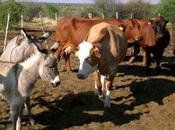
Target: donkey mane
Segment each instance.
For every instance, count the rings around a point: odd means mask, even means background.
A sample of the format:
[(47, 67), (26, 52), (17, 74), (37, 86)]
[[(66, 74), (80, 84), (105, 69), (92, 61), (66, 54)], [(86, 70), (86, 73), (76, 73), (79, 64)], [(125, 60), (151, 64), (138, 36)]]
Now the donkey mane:
[(28, 57), (22, 62), (19, 64), (22, 65), (24, 68), (25, 69), (29, 68), (34, 65), (32, 64), (36, 64), (36, 61), (38, 61), (38, 59), (42, 59), (42, 58), (45, 54), (40, 53), (36, 52), (32, 54)]

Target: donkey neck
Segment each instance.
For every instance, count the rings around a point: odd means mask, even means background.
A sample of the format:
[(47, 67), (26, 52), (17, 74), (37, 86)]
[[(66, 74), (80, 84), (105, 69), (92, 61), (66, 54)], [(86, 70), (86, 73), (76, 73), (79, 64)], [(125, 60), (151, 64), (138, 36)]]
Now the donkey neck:
[(20, 73), (20, 77), (23, 78), (24, 78), (23, 81), (25, 84), (26, 86), (26, 84), (30, 84), (30, 85), (36, 82), (37, 80), (38, 78), (39, 80), (39, 68), (41, 63), (43, 59), (43, 55), (42, 57), (43, 54), (38, 53), (36, 54), (35, 54), (22, 63), (18, 64), (21, 65), (22, 69), (22, 71)]

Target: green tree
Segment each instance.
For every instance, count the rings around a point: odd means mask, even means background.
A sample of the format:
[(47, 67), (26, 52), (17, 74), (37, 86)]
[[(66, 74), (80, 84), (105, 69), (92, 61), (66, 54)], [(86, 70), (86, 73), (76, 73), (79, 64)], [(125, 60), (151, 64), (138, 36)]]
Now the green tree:
[(55, 13), (58, 13), (58, 8), (52, 4), (45, 4), (45, 7), (47, 11), (47, 15), (52, 18), (56, 17), (55, 16)]
[(13, 28), (19, 23), (20, 19), (21, 12), (23, 12), (23, 7), (22, 5), (17, 3), (13, 0), (9, 0), (7, 1), (0, 1), (0, 29), (1, 27), (4, 31), (5, 29), (5, 28), (7, 20), (7, 14), (9, 11), (10, 15), (10, 21), (9, 28), (11, 29)]
[(29, 3), (31, 4), (27, 4), (25, 5), (24, 16), (26, 21), (29, 22), (33, 20), (33, 18), (39, 16), (39, 12), (43, 11), (43, 9), (41, 5), (39, 4), (33, 3)]
[(169, 20), (172, 20), (174, 15), (175, 15), (175, 0), (161, 0), (160, 3), (158, 11), (158, 13), (161, 13), (159, 14), (165, 17)]

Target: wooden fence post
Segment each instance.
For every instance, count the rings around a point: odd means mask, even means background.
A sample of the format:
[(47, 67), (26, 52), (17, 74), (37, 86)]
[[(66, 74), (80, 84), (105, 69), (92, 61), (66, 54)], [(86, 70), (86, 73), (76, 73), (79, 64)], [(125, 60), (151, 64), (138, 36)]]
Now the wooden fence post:
[(9, 25), (10, 17), (10, 13), (8, 11), (7, 20), (6, 28), (5, 35), (4, 44), (3, 51), (5, 51), (7, 43), (7, 38)]
[(23, 16), (23, 14), (21, 14), (21, 15), (21, 29), (25, 28), (24, 27)]
[(130, 14), (130, 19), (134, 18), (133, 17), (133, 13)]
[(55, 13), (55, 20), (57, 23), (58, 20), (58, 16), (56, 11)]
[[(44, 35), (45, 31), (44, 27), (43, 18), (41, 12), (39, 12), (40, 20), (41, 18), (41, 24), (42, 22), (41, 27)], [(47, 50), (49, 48), (47, 40), (45, 40)]]
[(116, 12), (116, 19), (119, 19), (119, 14), (120, 13)]

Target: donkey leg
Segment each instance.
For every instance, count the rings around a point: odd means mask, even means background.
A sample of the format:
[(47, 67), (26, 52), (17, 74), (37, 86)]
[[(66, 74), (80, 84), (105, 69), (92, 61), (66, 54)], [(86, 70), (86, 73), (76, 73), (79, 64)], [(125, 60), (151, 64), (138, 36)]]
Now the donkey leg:
[(23, 114), (23, 112), (24, 104), (22, 102), (19, 107), (19, 114), (17, 120), (16, 128), (17, 130), (21, 130), (21, 118)]
[(35, 122), (32, 116), (30, 104), (30, 98), (28, 97), (25, 103), (26, 104), (24, 104), (28, 114), (28, 117), (32, 126), (33, 124), (34, 126)]
[(11, 113), (12, 126), (12, 130), (20, 130), (21, 126), (19, 125), (21, 125), (20, 120), (21, 119), (19, 119), (19, 123), (17, 124), (18, 117), (19, 117), (20, 111), (21, 108), (19, 107), (21, 107), (20, 104), (21, 103), (14, 103), (12, 100), (11, 109), (10, 107), (11, 111), (10, 109)]

